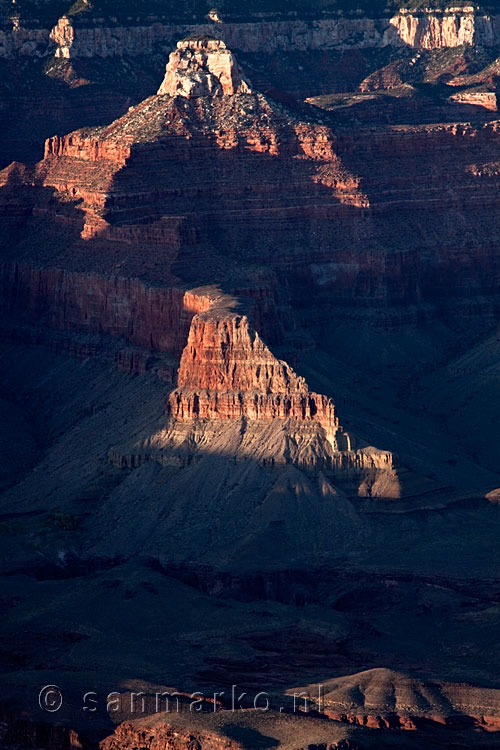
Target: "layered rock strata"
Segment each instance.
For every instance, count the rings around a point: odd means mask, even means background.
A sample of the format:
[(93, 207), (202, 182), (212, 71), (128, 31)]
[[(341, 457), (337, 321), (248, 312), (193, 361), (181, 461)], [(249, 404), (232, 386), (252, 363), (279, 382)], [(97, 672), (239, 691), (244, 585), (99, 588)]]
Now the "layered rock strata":
[(0, 30), (0, 57), (55, 55), (65, 59), (149, 54), (160, 44), (171, 44), (186, 34), (218, 35), (230, 47), (241, 51), (258, 53), (289, 52), (324, 49), (376, 48), (407, 45), (417, 49), (437, 49), (467, 44), (496, 45), (500, 38), (500, 17), (479, 12), (471, 7), (461, 9), (451, 8), (445, 11), (401, 12), (391, 17), (374, 18), (362, 17), (347, 17), (319, 18), (311, 22), (299, 20), (250, 20), (239, 22), (225, 22), (171, 25), (159, 20), (149, 24), (143, 23), (129, 26), (113, 24), (108, 26), (62, 16), (52, 29), (24, 27), (18, 22), (11, 27)]
[[(62, 255), (73, 268), (92, 266), (96, 271), (146, 276), (164, 284), (204, 282), (208, 265), (218, 281), (232, 274), (237, 289), (245, 265), (255, 288), (257, 275), (285, 278), (289, 297), (317, 299), (327, 318), (333, 308), (349, 307), (387, 324), (440, 314), (498, 314), (498, 224), (496, 190), (500, 177), (497, 158), (498, 124), (459, 124), (358, 129), (332, 128), (315, 120), (313, 112), (301, 118), (259, 93), (248, 93), (244, 77), (233, 56), (218, 40), (193, 39), (182, 42), (170, 59), (162, 91), (183, 94), (152, 96), (107, 127), (86, 129), (47, 140), (44, 160), (31, 171), (14, 165), (0, 173), (0, 212), (7, 227), (25, 234), (20, 250), (10, 241), (4, 253), (32, 264), (34, 245), (41, 265), (57, 265)], [(265, 340), (272, 341), (268, 331), (258, 326)], [(261, 315), (264, 325), (272, 316)]]
[(285, 362), (277, 359), (252, 327), (245, 316), (234, 314), (222, 317), (213, 312), (195, 316), (192, 322), (187, 344), (182, 354), (178, 377), (178, 389), (171, 394), (168, 403), (169, 414), (178, 420), (201, 419), (287, 419), (316, 422), (328, 430), (336, 449), (349, 450), (353, 441), (341, 428), (331, 399), (310, 391), (304, 379), (296, 374)]
[(177, 387), (169, 396), (166, 404), (167, 424), (131, 447), (122, 446), (111, 451), (110, 457), (114, 465), (136, 467), (152, 459), (165, 466), (190, 464), (201, 459), (207, 451), (221, 452), (239, 461), (253, 460), (263, 465), (283, 467), (288, 464), (333, 471), (338, 478), (348, 481), (350, 488), (362, 495), (398, 497), (400, 492), (396, 458), (392, 453), (369, 446), (357, 448), (353, 437), (340, 425), (333, 399), (310, 390), (304, 378), (298, 376), (286, 362), (277, 358), (252, 327), (247, 317), (228, 309), (228, 299), (214, 300), (209, 311), (194, 316), (178, 372)]
[(117, 277), (108, 278), (95, 274), (74, 273), (60, 269), (43, 269), (14, 264), (0, 267), (0, 283), (2, 292), (0, 305), (5, 318), (16, 318), (20, 324), (43, 326), (60, 331), (107, 335), (128, 341), (145, 349), (169, 353), (179, 356), (184, 346), (192, 317), (210, 307), (210, 300), (206, 295), (174, 288), (162, 288), (145, 285), (138, 280)]

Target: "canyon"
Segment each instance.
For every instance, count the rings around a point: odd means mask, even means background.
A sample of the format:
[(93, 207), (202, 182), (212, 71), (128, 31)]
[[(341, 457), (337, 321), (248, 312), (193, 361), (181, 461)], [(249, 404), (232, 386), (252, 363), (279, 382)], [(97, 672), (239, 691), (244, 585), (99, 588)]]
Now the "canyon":
[[(0, 37), (5, 135), (0, 151), (0, 304), (2, 327), (0, 515), (3, 621), (0, 660), (7, 698), (2, 700), (1, 743), (10, 750), (117, 750), (124, 748), (187, 750), (343, 750), (499, 747), (498, 467), (499, 283), (499, 123), (496, 116), (498, 16), (475, 8), (393, 12), (377, 17), (349, 12), (286, 18), (279, 12), (235, 18), (229, 6), (189, 21), (98, 16), (99, 6), (65, 14), (54, 4), (46, 30), (23, 14)], [(91, 722), (80, 700), (91, 688), (101, 695), (174, 691), (205, 696), (203, 711), (164, 716), (156, 708), (114, 715), (100, 702)], [(270, 711), (229, 709), (230, 686), (270, 696)], [(52, 718), (38, 701), (40, 686), (59, 685), (65, 701)], [(15, 71), (48, 99), (16, 89), (7, 71)], [(309, 712), (293, 706), (295, 692), (312, 700)]]

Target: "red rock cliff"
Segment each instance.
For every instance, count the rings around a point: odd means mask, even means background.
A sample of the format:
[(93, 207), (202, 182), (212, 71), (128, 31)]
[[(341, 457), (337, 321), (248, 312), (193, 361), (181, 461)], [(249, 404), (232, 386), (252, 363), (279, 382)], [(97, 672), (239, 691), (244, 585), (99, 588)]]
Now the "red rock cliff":
[(19, 322), (65, 331), (96, 333), (122, 338), (148, 350), (154, 349), (179, 355), (184, 347), (191, 319), (196, 314), (208, 309), (211, 305), (210, 298), (202, 294), (169, 287), (158, 288), (143, 284), (137, 279), (105, 277), (95, 274), (74, 273), (60, 269), (38, 269), (23, 265), (0, 266), (0, 282), (2, 290), (1, 305), (5, 315), (15, 316)]
[(247, 317), (236, 314), (219, 313), (215, 310), (195, 316), (192, 322), (187, 343), (182, 355), (178, 378), (178, 388), (169, 396), (167, 408), (170, 415), (176, 420), (205, 419), (245, 419), (258, 420), (287, 419), (316, 422), (328, 430), (339, 450), (351, 449), (351, 439), (340, 427), (333, 401), (327, 397), (310, 391), (304, 379), (296, 374), (287, 363), (276, 358), (250, 325)]

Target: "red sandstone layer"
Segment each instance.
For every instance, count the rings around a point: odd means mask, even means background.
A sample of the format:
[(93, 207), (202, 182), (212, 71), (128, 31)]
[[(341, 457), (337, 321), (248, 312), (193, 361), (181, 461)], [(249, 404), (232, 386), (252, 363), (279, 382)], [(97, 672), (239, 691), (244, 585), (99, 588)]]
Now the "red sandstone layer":
[(68, 272), (61, 269), (43, 269), (14, 264), (0, 267), (0, 280), (2, 291), (2, 305), (5, 313), (17, 315), (20, 322), (43, 325), (56, 330), (103, 334), (124, 339), (147, 350), (155, 350), (179, 355), (183, 349), (193, 316), (210, 308), (211, 302), (209, 296), (176, 288), (148, 286), (135, 279), (115, 277), (108, 278), (95, 274), (83, 274)]
[[(168, 412), (176, 419), (233, 419), (238, 418), (261, 419), (293, 419), (317, 422), (334, 433), (341, 430), (332, 400), (325, 396), (310, 392), (304, 379), (296, 375), (286, 362), (277, 359), (252, 328), (245, 316), (215, 311), (195, 316), (191, 325), (187, 344), (182, 354), (178, 378), (178, 389), (171, 394), (168, 401)], [(347, 447), (350, 443), (348, 436), (343, 436), (342, 443)]]

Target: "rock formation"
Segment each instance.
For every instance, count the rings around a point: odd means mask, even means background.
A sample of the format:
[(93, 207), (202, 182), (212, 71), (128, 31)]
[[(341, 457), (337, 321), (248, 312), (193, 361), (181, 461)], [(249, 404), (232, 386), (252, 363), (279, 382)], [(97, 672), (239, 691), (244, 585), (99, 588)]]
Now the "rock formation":
[(173, 417), (181, 420), (194, 418), (205, 419), (229, 418), (314, 420), (329, 430), (336, 443), (340, 443), (343, 448), (350, 449), (350, 438), (341, 433), (333, 402), (324, 396), (310, 392), (304, 379), (297, 376), (286, 363), (277, 359), (250, 326), (247, 317), (235, 314), (222, 316), (212, 312), (196, 316), (191, 325), (188, 341), (181, 358), (178, 380), (179, 389), (169, 397), (169, 410)]
[(326, 723), (316, 719), (302, 723), (289, 716), (284, 716), (274, 712), (245, 711), (233, 716), (228, 712), (203, 716), (202, 720), (192, 712), (187, 716), (180, 714), (176, 716), (156, 716), (121, 724), (114, 733), (100, 743), (100, 750), (131, 750), (147, 741), (149, 750), (195, 750), (252, 750), (270, 735), (276, 738), (283, 750), (307, 750), (313, 746), (322, 750), (358, 750), (362, 747), (357, 741), (352, 730), (334, 722)]
[[(415, 210), (435, 213), (435, 192), (447, 190), (439, 210), (455, 212), (457, 204), (478, 236), (474, 274), (470, 274), (470, 252), (454, 258), (453, 275), (467, 272), (469, 288), (480, 298), (492, 285), (493, 250), (480, 244), (479, 235), (495, 215), (477, 217), (468, 189), (475, 185), (474, 199), (486, 205), (495, 173), (456, 166), (456, 152), (488, 162), (496, 147), (496, 124), (477, 131), (471, 126), (436, 126), (371, 133), (336, 132), (309, 115), (302, 118), (261, 94), (251, 92), (231, 52), (214, 40), (184, 41), (170, 57), (162, 94), (149, 98), (107, 127), (82, 130), (47, 140), (44, 159), (32, 170), (13, 165), (1, 174), (4, 219), (13, 237), (21, 231), (21, 243), (6, 246), (4, 280), (6, 307), (12, 313), (21, 308), (28, 324), (42, 313), (48, 326), (122, 338), (135, 345), (181, 358), (177, 388), (168, 398), (168, 426), (113, 448), (109, 454), (116, 466), (137, 466), (150, 459), (184, 463), (197, 454), (215, 422), (220, 435), (225, 421), (258, 425), (243, 442), (236, 439), (238, 425), (228, 428), (227, 453), (240, 458), (258, 450), (258, 461), (321, 467), (345, 475), (354, 494), (397, 497), (402, 493), (394, 456), (385, 446), (354, 449), (353, 439), (341, 428), (331, 399), (313, 392), (291, 367), (272, 353), (272, 347), (283, 343), (294, 328), (285, 322), (298, 297), (322, 301), (315, 317), (327, 319), (335, 308), (358, 308), (357, 315), (388, 321), (419, 315), (418, 304), (439, 306), (445, 284), (429, 267), (446, 268), (447, 248), (438, 241), (447, 224), (439, 215), (415, 226)], [(236, 304), (243, 301), (248, 316), (187, 290), (206, 279), (220, 283)], [(120, 355), (120, 366), (140, 372), (143, 360)], [(429, 167), (426, 179), (415, 179), (411, 164), (417, 159)], [(394, 154), (409, 165), (395, 176)], [(33, 248), (42, 232), (43, 239), (34, 268)], [(450, 173), (457, 196), (450, 202), (448, 190)], [(442, 153), (440, 165), (429, 155), (436, 148)], [(63, 253), (65, 272), (53, 271)], [(436, 249), (429, 262), (429, 243)], [(114, 268), (113, 279), (102, 279)], [(427, 237), (430, 225), (437, 233)]]
[(383, 729), (401, 729), (415, 731), (426, 725), (433, 725), (463, 727), (470, 725), (481, 727), (487, 731), (497, 732), (500, 727), (499, 694), (497, 689), (478, 688), (465, 684), (427, 682), (393, 670), (378, 668), (326, 681), (321, 685), (321, 696), (318, 703), (318, 685), (313, 685), (294, 689), (295, 693), (308, 697), (311, 709), (318, 709), (331, 719), (357, 725)]
[(449, 99), (454, 102), (469, 104), (481, 107), (497, 113), (498, 107), (497, 93), (493, 91), (470, 91), (452, 95)]
[(466, 44), (480, 43), (479, 39), (485, 40), (481, 43), (489, 43), (494, 36), (492, 18), (480, 16), (476, 17), (473, 6), (469, 6), (462, 9), (446, 9), (440, 13), (427, 12), (414, 14), (404, 10), (390, 19), (390, 23), (397, 31), (397, 36), (404, 44), (417, 49), (436, 49), (450, 47), (455, 47)]
[(214, 96), (251, 93), (250, 85), (244, 78), (241, 70), (233, 54), (221, 40), (199, 37), (178, 42), (176, 51), (171, 53), (166, 69), (165, 78), (158, 91), (158, 95), (194, 97), (205, 96)]
[(180, 360), (176, 387), (166, 400), (167, 425), (132, 445), (127, 440), (110, 451), (110, 460), (119, 467), (139, 466), (153, 459), (162, 465), (186, 465), (201, 458), (208, 444), (221, 445), (226, 454), (241, 462), (252, 458), (265, 465), (283, 466), (290, 464), (333, 471), (338, 482), (346, 482), (357, 494), (398, 498), (400, 491), (396, 457), (390, 452), (367, 446), (356, 449), (356, 440), (341, 427), (332, 398), (310, 391), (304, 378), (297, 375), (285, 361), (277, 359), (250, 324), (246, 315), (233, 312), (230, 308), (240, 303), (224, 294), (204, 299), (209, 310), (193, 315), (188, 338)]

